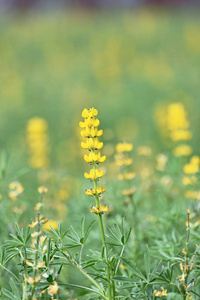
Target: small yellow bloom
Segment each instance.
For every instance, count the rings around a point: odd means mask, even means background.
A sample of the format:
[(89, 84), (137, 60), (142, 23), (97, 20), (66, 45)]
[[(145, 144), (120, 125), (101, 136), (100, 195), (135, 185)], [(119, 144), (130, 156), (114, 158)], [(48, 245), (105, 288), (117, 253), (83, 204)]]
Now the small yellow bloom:
[(191, 139), (192, 137), (192, 132), (188, 130), (174, 130), (176, 131), (172, 131), (170, 135), (171, 139), (176, 142), (183, 141), (187, 141)]
[(119, 180), (129, 180), (133, 179), (136, 175), (136, 173), (134, 172), (129, 172), (125, 174), (119, 174), (118, 177)]
[(88, 138), (86, 142), (85, 143), (83, 142), (82, 141), (81, 146), (83, 149), (94, 150), (100, 150), (103, 146), (103, 142), (99, 142), (99, 141), (96, 137), (95, 139), (91, 138)]
[(120, 167), (124, 165), (124, 166), (128, 166), (132, 164), (133, 163), (133, 159), (132, 158), (120, 159), (119, 160), (116, 156), (116, 165)]
[(41, 194), (45, 194), (49, 191), (48, 190), (46, 187), (42, 186), (39, 186), (41, 187), (38, 187), (38, 192)]
[(189, 190), (185, 192), (184, 195), (186, 198), (194, 199), (199, 200), (200, 200), (200, 191), (193, 191)]
[(54, 295), (58, 293), (59, 287), (56, 281), (54, 281), (54, 284), (49, 286), (48, 289), (48, 294), (50, 295)]
[(86, 119), (87, 118), (91, 118), (95, 117), (98, 113), (97, 109), (92, 108), (88, 109), (85, 108), (82, 113), (82, 117)]
[(98, 127), (100, 125), (100, 121), (98, 119), (92, 118), (88, 118), (83, 122), (79, 122), (79, 126), (82, 128), (85, 128), (90, 127), (88, 128), (94, 127)]
[(184, 248), (182, 251), (182, 252), (185, 256), (187, 254)]
[(45, 265), (45, 261), (41, 262), (38, 262), (37, 267), (40, 268), (41, 268)]
[(180, 268), (183, 272), (183, 263), (181, 261), (180, 266)]
[(151, 156), (152, 154), (152, 149), (148, 146), (141, 146), (137, 148), (137, 154), (141, 156)]
[(174, 156), (178, 157), (185, 156), (189, 156), (192, 152), (192, 148), (190, 146), (186, 145), (179, 145), (181, 146), (177, 146), (173, 151)]
[(13, 181), (15, 182), (11, 182), (9, 185), (9, 187), (11, 190), (15, 190), (19, 192), (20, 193), (22, 193), (24, 190), (23, 186), (17, 181)]
[(47, 217), (45, 220), (44, 217), (41, 217), (38, 221), (38, 218), (37, 218), (34, 220), (32, 222), (29, 226), (31, 228), (33, 228), (37, 225), (39, 224), (37, 223), (44, 224), (48, 221)]
[(48, 222), (43, 225), (43, 229), (47, 231), (51, 231), (50, 225), (54, 230), (56, 230), (58, 229), (58, 221), (54, 220), (49, 220)]
[(33, 238), (38, 236), (42, 233), (41, 229), (39, 232), (35, 231), (33, 231), (35, 232), (31, 234), (31, 238), (32, 236)]
[(118, 143), (116, 146), (116, 151), (119, 152), (129, 152), (133, 149), (133, 145), (130, 143)]
[(122, 194), (125, 196), (130, 196), (134, 194), (136, 190), (136, 188), (134, 187), (129, 189), (123, 190), (122, 189)]
[(128, 269), (121, 263), (120, 266), (121, 269), (126, 270)]
[(87, 189), (85, 193), (87, 194), (85, 195), (93, 195), (98, 194), (99, 195), (105, 192), (105, 187), (101, 188), (102, 187), (96, 187), (98, 188), (91, 189)]
[(89, 127), (84, 127), (86, 128), (82, 131), (81, 132), (82, 137), (87, 138), (95, 138), (99, 137), (103, 135), (103, 130), (98, 130), (97, 127), (92, 126), (91, 128)]
[(101, 163), (105, 162), (106, 158), (106, 156), (105, 155), (101, 157), (100, 151), (98, 154), (93, 153), (95, 152), (90, 152), (89, 155), (84, 155), (84, 158), (87, 163), (93, 163), (93, 162), (97, 163)]
[(162, 288), (161, 286), (161, 291), (154, 290), (154, 293), (156, 297), (160, 297), (161, 298), (163, 296), (167, 296), (168, 294), (167, 293), (167, 289), (164, 290), (163, 286)]
[(34, 210), (40, 210), (40, 208), (41, 208), (43, 204), (40, 202), (36, 204), (34, 208)]
[(194, 176), (190, 177), (184, 176), (182, 179), (183, 186), (184, 185), (192, 185), (196, 183), (197, 181), (197, 177)]
[(100, 214), (104, 214), (103, 213), (108, 211), (108, 206), (102, 205), (100, 203), (99, 207), (95, 206), (92, 206), (90, 209), (92, 213)]
[(103, 176), (104, 174), (102, 170), (98, 171), (96, 168), (95, 170), (91, 169), (89, 174), (85, 172), (84, 175), (86, 179), (90, 179), (95, 180)]
[(30, 277), (29, 278), (25, 278), (25, 279), (29, 284), (33, 285), (35, 283), (39, 282), (41, 280), (41, 276), (40, 275), (34, 279)]
[(181, 276), (179, 275), (178, 274), (179, 280), (181, 282), (185, 280), (185, 277), (184, 272)]

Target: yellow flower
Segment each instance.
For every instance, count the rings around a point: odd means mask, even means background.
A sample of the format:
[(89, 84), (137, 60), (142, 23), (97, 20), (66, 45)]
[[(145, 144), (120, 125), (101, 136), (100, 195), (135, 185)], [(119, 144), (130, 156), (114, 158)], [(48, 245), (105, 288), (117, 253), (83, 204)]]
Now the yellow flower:
[(164, 290), (163, 286), (162, 288), (161, 286), (161, 291), (154, 290), (154, 293), (156, 297), (158, 297), (167, 296), (168, 294), (167, 293), (167, 289)]
[(48, 166), (49, 165), (48, 152), (48, 131), (47, 133), (48, 127), (47, 123), (44, 119), (38, 118), (33, 118), (28, 121), (27, 128), (27, 142), (29, 149), (30, 155), (29, 164), (34, 168), (43, 168)]
[(18, 191), (19, 194), (23, 192), (24, 190), (23, 186), (17, 181), (13, 181), (15, 182), (11, 182), (9, 185), (9, 187), (11, 190), (15, 190)]
[(175, 130), (182, 129), (186, 129), (189, 127), (189, 123), (187, 119), (187, 114), (186, 112), (183, 104), (179, 102), (175, 103), (171, 103), (168, 107), (167, 110), (167, 121), (168, 127), (170, 131)]
[(31, 228), (33, 228), (39, 224), (37, 223), (44, 224), (48, 221), (47, 217), (45, 220), (44, 217), (41, 217), (38, 221), (38, 218), (37, 218), (34, 220), (32, 222), (29, 226)]
[(129, 172), (125, 174), (119, 174), (118, 177), (119, 180), (129, 180), (133, 179), (136, 175), (136, 173), (134, 172)]
[(129, 152), (133, 149), (133, 145), (131, 143), (127, 143), (123, 142), (125, 143), (118, 143), (116, 146), (116, 151), (119, 152)]
[(49, 191), (48, 190), (46, 187), (42, 186), (39, 186), (41, 187), (38, 187), (38, 192), (41, 194), (45, 194)]
[(99, 150), (103, 147), (103, 143), (97, 139), (103, 134), (103, 130), (97, 130), (100, 123), (98, 119), (95, 118), (98, 113), (97, 109), (91, 108), (89, 109), (84, 109), (82, 113), (82, 117), (84, 118), (84, 122), (78, 123), (82, 129), (81, 134), (84, 138), (87, 138), (86, 142), (81, 142), (81, 146), (83, 149), (87, 149), (91, 152), (89, 154), (84, 156), (86, 162), (93, 165), (93, 169), (91, 169), (89, 173), (84, 173), (85, 178), (94, 181), (94, 189), (86, 189), (86, 195), (90, 195), (94, 196), (96, 202), (96, 206), (91, 207), (91, 211), (98, 214), (102, 213), (109, 209), (103, 205), (103, 206), (99, 205), (99, 195), (105, 192), (105, 188), (97, 187), (97, 179), (102, 177), (104, 174), (102, 170), (97, 170), (97, 164), (102, 163), (106, 160), (106, 156), (101, 156), (100, 152), (97, 153), (94, 151)]
[(98, 113), (97, 109), (91, 108), (89, 109), (84, 109), (82, 113), (82, 117), (86, 119), (87, 118), (91, 118), (95, 117)]
[(182, 141), (186, 141), (191, 139), (192, 138), (192, 134), (191, 131), (187, 130), (174, 130), (176, 131), (172, 131), (170, 135), (171, 139), (176, 142)]
[(84, 155), (84, 158), (87, 163), (93, 163), (93, 162), (97, 163), (101, 163), (105, 162), (106, 158), (106, 156), (105, 155), (101, 157), (100, 151), (98, 154), (96, 154), (92, 152), (90, 152), (88, 156), (86, 155)]
[(127, 270), (127, 269), (121, 262), (120, 267), (122, 270)]
[(99, 204), (99, 207), (95, 206), (92, 206), (90, 209), (92, 213), (99, 214), (103, 214), (103, 213), (108, 211), (108, 206), (103, 205)]
[(200, 200), (200, 191), (191, 191), (189, 190), (185, 192), (184, 195), (186, 198), (194, 199), (199, 200)]
[(192, 152), (192, 148), (190, 146), (186, 145), (179, 145), (181, 146), (177, 146), (173, 151), (174, 156), (180, 157), (183, 156), (189, 156)]
[(125, 190), (122, 190), (122, 194), (125, 196), (130, 196), (134, 194), (136, 190), (135, 187)]
[(54, 230), (56, 230), (58, 229), (58, 221), (54, 220), (49, 220), (48, 222), (43, 225), (43, 229), (47, 231), (51, 231), (50, 225)]
[(98, 127), (100, 125), (100, 121), (98, 119), (92, 118), (86, 118), (84, 122), (80, 122), (79, 125), (81, 128), (85, 128), (90, 127), (88, 128), (94, 127)]
[(40, 210), (40, 208), (41, 208), (43, 204), (40, 202), (36, 204), (34, 208), (34, 210)]
[(51, 284), (48, 288), (48, 294), (50, 295), (54, 295), (58, 293), (59, 287), (56, 281), (55, 280), (52, 286)]
[(197, 177), (194, 176), (190, 177), (184, 176), (182, 179), (183, 186), (184, 185), (192, 185), (196, 183), (197, 181)]
[[(41, 229), (39, 232), (35, 231), (31, 234), (31, 238), (32, 236), (33, 238), (38, 236), (42, 233)], [(29, 224), (29, 226), (30, 226), (30, 225)]]
[(93, 125), (90, 129), (90, 127), (87, 127), (82, 131), (81, 132), (82, 137), (87, 138), (94, 138), (99, 137), (103, 135), (103, 130), (99, 130), (95, 127)]
[(103, 143), (101, 142), (99, 142), (98, 138), (88, 138), (85, 144), (84, 142), (81, 143), (81, 147), (84, 149), (93, 150), (99, 150), (103, 147)]
[(84, 175), (86, 179), (90, 179), (95, 180), (103, 176), (103, 174), (104, 174), (102, 170), (98, 171), (96, 168), (95, 170), (91, 169), (89, 174), (85, 172)]
[(158, 171), (163, 171), (167, 163), (168, 159), (168, 157), (166, 155), (162, 154), (158, 154), (156, 158), (156, 163), (157, 161), (156, 168)]
[(152, 154), (152, 149), (148, 146), (141, 146), (137, 148), (137, 154), (143, 156), (151, 156)]
[(98, 187), (97, 188), (91, 189), (87, 189), (85, 193), (87, 194), (85, 195), (93, 195), (98, 194), (99, 195), (105, 192), (105, 186), (104, 188)]
[(25, 279), (29, 284), (33, 285), (35, 283), (39, 282), (41, 280), (41, 276), (40, 275), (34, 279), (30, 277), (29, 278), (25, 278)]
[(120, 159), (119, 160), (116, 156), (116, 165), (121, 167), (122, 166), (124, 165), (127, 166), (131, 165), (133, 163), (133, 159), (132, 158)]

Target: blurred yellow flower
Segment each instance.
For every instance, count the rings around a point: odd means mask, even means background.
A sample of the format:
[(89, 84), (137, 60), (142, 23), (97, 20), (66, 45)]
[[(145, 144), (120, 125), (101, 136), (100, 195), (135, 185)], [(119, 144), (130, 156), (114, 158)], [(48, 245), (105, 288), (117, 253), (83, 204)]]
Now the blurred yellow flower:
[(125, 142), (123, 143), (118, 143), (116, 146), (116, 151), (119, 152), (128, 152), (132, 151), (133, 147), (134, 146), (130, 143), (125, 143)]
[(27, 124), (26, 132), (27, 136), (27, 143), (29, 148), (30, 156), (29, 162), (30, 166), (37, 169), (39, 168), (43, 168), (48, 167), (49, 163), (48, 152), (49, 152), (48, 143), (48, 126), (46, 120), (36, 117), (31, 119), (30, 119)]
[(175, 130), (171, 132), (170, 136), (172, 140), (176, 142), (181, 141), (187, 141), (191, 139), (192, 137), (192, 132), (188, 130)]
[(178, 147), (174, 148), (173, 152), (174, 156), (179, 157), (183, 156), (187, 156), (191, 155), (192, 151), (192, 148), (188, 145), (179, 145), (181, 146), (176, 146)]
[(47, 220), (49, 221), (47, 222), (43, 225), (43, 229), (47, 231), (51, 231), (50, 225), (54, 230), (57, 230), (58, 228), (58, 221), (50, 219), (51, 220)]
[(38, 187), (38, 192), (41, 194), (45, 194), (49, 191), (48, 190), (46, 187), (42, 186), (39, 186), (41, 187)]
[(175, 130), (183, 129), (187, 129), (189, 127), (189, 123), (187, 119), (187, 114), (183, 104), (180, 102), (175, 102), (177, 103), (172, 103), (168, 105), (167, 112), (167, 124), (170, 131)]

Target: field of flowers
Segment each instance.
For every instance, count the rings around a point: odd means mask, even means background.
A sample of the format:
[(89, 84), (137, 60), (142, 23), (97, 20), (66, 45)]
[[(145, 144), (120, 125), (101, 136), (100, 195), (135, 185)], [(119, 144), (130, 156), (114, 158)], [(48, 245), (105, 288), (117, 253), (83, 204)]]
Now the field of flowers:
[(2, 299), (28, 300), (45, 299), (126, 299), (162, 299), (195, 300), (200, 299), (200, 196), (199, 173), (200, 163), (199, 122), (200, 102), (199, 96), (200, 34), (199, 11), (175, 11), (144, 8), (136, 11), (94, 12), (14, 13), (1, 17), (0, 24), (0, 106), (0, 206), (1, 210), (0, 235), (0, 293)]

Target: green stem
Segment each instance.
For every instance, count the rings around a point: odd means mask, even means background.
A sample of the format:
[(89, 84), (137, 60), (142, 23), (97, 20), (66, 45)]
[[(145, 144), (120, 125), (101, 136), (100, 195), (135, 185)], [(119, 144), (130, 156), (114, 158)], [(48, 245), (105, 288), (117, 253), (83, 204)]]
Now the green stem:
[(27, 271), (27, 266), (26, 262), (27, 258), (26, 245), (24, 245), (24, 251), (25, 261), (25, 265), (24, 270), (25, 268), (24, 272), (25, 271), (24, 279), (23, 288), (23, 295), (22, 300), (25, 300), (26, 298), (26, 292), (27, 282), (26, 280), (28, 272)]
[(110, 271), (108, 263), (107, 250), (106, 244), (104, 231), (102, 219), (102, 215), (100, 214), (98, 214), (99, 225), (101, 233), (102, 242), (105, 250), (106, 260), (107, 260), (106, 267), (107, 274), (108, 286), (108, 299), (110, 300), (112, 299), (111, 290), (111, 286)]
[(18, 279), (16, 275), (11, 272), (10, 270), (5, 267), (0, 263), (0, 267), (1, 267), (6, 271), (12, 275), (22, 286), (22, 282)]
[(35, 280), (37, 272), (37, 267), (38, 251), (39, 246), (40, 234), (40, 214), (38, 211), (37, 215), (38, 225), (38, 232), (36, 244), (35, 256), (34, 263), (34, 269), (33, 276), (34, 282), (32, 286), (31, 297), (32, 300), (35, 290), (36, 284)]
[(72, 267), (73, 266), (79, 270), (82, 274), (96, 286), (101, 293), (101, 295), (104, 299), (108, 299), (105, 295), (103, 290), (97, 282), (83, 269), (82, 269), (72, 257), (68, 250), (67, 251), (67, 255), (64, 251), (60, 250), (59, 251), (72, 263)]
[(116, 266), (115, 273), (116, 275), (120, 262), (120, 258), (122, 257), (125, 247), (125, 245), (123, 245), (123, 246), (120, 253), (118, 262)]
[[(102, 243), (104, 247), (105, 251), (106, 261), (106, 269), (108, 285), (108, 299), (110, 300), (112, 299), (111, 288), (111, 283), (110, 272), (108, 258), (107, 254), (107, 250), (105, 236), (103, 224), (102, 218), (102, 214), (100, 213), (99, 212), (98, 217), (99, 224), (101, 235)], [(97, 193), (95, 195), (95, 199), (97, 207), (99, 208), (99, 197)], [(97, 179), (95, 179), (93, 180), (94, 184), (94, 188), (97, 189)], [(96, 165), (94, 161), (93, 163), (93, 167), (94, 173), (96, 170)], [(94, 153), (94, 150), (93, 151)]]

